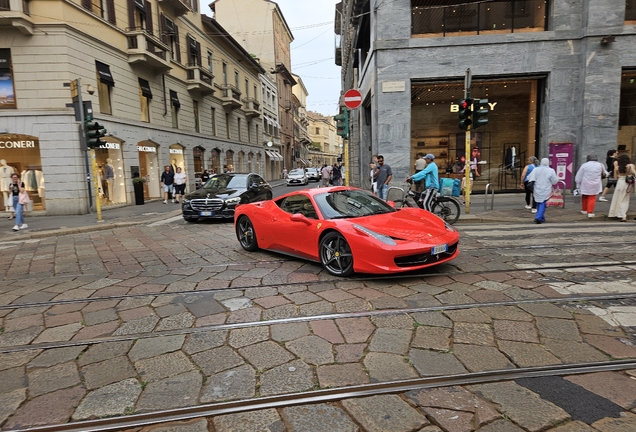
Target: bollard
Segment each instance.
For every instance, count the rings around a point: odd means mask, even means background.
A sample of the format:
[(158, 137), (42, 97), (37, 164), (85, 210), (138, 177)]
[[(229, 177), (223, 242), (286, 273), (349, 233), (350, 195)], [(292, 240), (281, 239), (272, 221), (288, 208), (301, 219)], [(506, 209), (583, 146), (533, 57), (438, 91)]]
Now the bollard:
[(566, 183), (563, 181), (558, 181), (557, 184), (557, 186), (561, 184), (563, 185), (562, 189), (563, 203), (563, 207), (561, 208), (565, 208), (565, 195)]
[[(484, 211), (487, 211), (487, 206), (488, 194), (489, 190), (492, 185), (493, 184), (488, 183), (486, 186), (485, 190), (484, 207)], [(494, 210), (494, 186), (492, 189), (490, 210)]]

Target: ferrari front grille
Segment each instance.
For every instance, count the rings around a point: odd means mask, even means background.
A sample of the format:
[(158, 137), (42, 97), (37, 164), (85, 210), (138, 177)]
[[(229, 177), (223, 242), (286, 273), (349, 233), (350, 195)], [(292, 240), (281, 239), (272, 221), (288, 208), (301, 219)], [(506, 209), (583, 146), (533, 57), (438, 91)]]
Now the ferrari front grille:
[(198, 211), (218, 211), (223, 207), (224, 201), (220, 199), (193, 199), (190, 203), (193, 210)]
[(433, 263), (437, 261), (441, 258), (454, 254), (457, 248), (458, 243), (454, 243), (456, 244), (449, 245), (447, 251), (438, 255), (433, 255), (429, 252), (395, 258), (394, 260), (395, 264), (399, 267), (408, 267), (422, 265), (428, 263)]

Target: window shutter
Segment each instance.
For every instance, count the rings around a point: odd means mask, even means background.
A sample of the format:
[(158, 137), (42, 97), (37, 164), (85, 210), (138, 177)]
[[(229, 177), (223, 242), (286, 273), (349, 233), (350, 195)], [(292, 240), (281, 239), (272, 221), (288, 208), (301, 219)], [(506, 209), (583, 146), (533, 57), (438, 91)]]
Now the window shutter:
[(152, 10), (152, 7), (150, 2), (146, 0), (144, 4), (145, 14), (146, 29), (148, 33), (152, 34), (153, 32)]
[(135, 11), (135, 5), (134, 0), (128, 0), (128, 11), (129, 27), (131, 30), (135, 28), (135, 15), (134, 17)]
[(115, 8), (115, 4), (114, 0), (107, 0), (107, 7), (108, 21), (112, 24), (116, 24)]
[(180, 48), (179, 33), (178, 28), (175, 23), (174, 28), (175, 41), (176, 55), (176, 59), (178, 63), (181, 63), (181, 55)]
[(92, 11), (92, 1), (90, 0), (82, 0), (82, 6), (86, 9), (90, 11)]
[(160, 23), (159, 21), (160, 30), (159, 28), (160, 33), (160, 37), (161, 41), (165, 44), (168, 44), (168, 40), (167, 27), (166, 18), (164, 14), (160, 12)]
[(200, 42), (197, 41), (196, 43), (197, 53), (197, 63), (200, 68), (202, 65), (201, 50), (201, 46)]

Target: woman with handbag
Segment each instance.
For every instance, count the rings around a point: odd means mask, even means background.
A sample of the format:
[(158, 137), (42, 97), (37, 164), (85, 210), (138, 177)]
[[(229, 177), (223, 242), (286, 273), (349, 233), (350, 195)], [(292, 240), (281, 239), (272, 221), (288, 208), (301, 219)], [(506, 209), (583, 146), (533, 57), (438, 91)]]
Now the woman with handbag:
[(603, 165), (599, 162), (596, 155), (587, 155), (587, 162), (581, 165), (575, 177), (576, 188), (579, 189), (582, 197), (581, 203), (582, 207), (581, 213), (588, 216), (588, 218), (593, 218), (597, 195), (603, 191), (602, 181), (608, 174)]
[(614, 176), (617, 181), (614, 194), (613, 194), (608, 217), (615, 217), (620, 218), (621, 222), (625, 222), (627, 219), (627, 212), (629, 208), (630, 195), (634, 188), (634, 178), (636, 174), (636, 167), (632, 164), (628, 155), (621, 155), (618, 159), (618, 166), (614, 172)]
[(13, 207), (15, 210), (15, 215), (16, 223), (12, 230), (15, 231), (28, 228), (28, 225), (25, 223), (23, 215), (23, 207), (30, 202), (30, 200), (26, 191), (24, 183), (20, 181), (20, 176), (16, 173), (11, 175), (10, 191), (12, 198)]
[[(525, 190), (525, 203), (526, 201), (525, 209), (532, 209), (532, 213), (536, 213), (537, 206), (533, 196), (533, 189), (534, 183), (530, 183), (529, 180), (530, 175), (534, 168), (536, 168), (539, 164), (538, 159), (534, 156), (530, 156), (528, 159), (529, 164), (524, 167), (521, 176), (522, 182), (520, 187)], [(532, 205), (530, 204), (532, 199)]]

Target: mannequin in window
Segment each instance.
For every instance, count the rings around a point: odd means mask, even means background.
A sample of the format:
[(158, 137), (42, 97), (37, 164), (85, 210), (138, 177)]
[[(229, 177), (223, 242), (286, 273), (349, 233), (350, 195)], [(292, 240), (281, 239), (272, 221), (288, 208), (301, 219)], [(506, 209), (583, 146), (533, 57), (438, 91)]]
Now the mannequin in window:
[(0, 191), (2, 191), (5, 208), (5, 212), (9, 212), (12, 207), (9, 202), (11, 186), (12, 181), (11, 176), (14, 172), (14, 168), (6, 164), (6, 160), (2, 159), (0, 162)]
[(107, 162), (104, 169), (105, 173), (105, 177), (107, 184), (108, 195), (108, 199), (113, 202), (113, 195), (114, 173), (114, 169), (112, 164), (112, 160), (113, 159), (109, 158), (105, 161)]
[(172, 173), (176, 173), (177, 167), (177, 163), (176, 159), (172, 159), (171, 162), (170, 169)]

